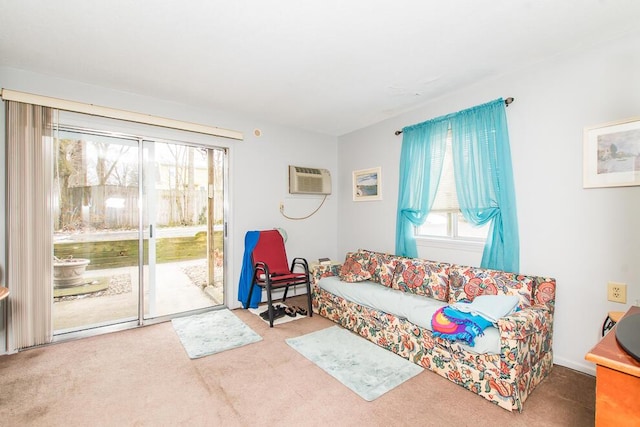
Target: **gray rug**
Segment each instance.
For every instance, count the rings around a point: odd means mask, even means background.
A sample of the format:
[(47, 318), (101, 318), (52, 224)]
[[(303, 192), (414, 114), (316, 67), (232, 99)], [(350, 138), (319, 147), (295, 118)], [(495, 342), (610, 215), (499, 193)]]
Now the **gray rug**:
[(228, 309), (224, 309), (186, 317), (173, 319), (172, 324), (180, 340), (188, 355), (192, 359), (198, 358), (253, 343), (263, 339)]
[(423, 371), (423, 368), (349, 331), (338, 326), (328, 328), (299, 337), (286, 339), (287, 343), (296, 350), (367, 401), (371, 401)]

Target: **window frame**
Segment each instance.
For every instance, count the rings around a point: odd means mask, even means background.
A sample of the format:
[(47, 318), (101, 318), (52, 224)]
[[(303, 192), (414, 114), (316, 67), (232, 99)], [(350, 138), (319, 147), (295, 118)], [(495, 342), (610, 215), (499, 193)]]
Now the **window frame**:
[[(436, 244), (446, 248), (450, 248), (466, 246), (470, 248), (484, 247), (487, 237), (481, 238), (479, 237), (463, 236), (458, 235), (458, 215), (462, 215), (461, 211), (453, 212), (454, 211), (445, 212), (447, 216), (447, 222), (446, 226), (447, 232), (446, 236), (427, 234), (421, 234), (419, 230), (421, 226), (414, 226), (414, 236), (417, 242), (428, 242)], [(455, 217), (455, 221), (451, 219)]]
[(480, 253), (484, 250), (485, 242), (480, 240), (475, 240), (453, 239), (445, 237), (419, 235), (415, 235), (416, 245), (419, 247), (425, 247), (448, 250), (464, 251), (469, 252)]

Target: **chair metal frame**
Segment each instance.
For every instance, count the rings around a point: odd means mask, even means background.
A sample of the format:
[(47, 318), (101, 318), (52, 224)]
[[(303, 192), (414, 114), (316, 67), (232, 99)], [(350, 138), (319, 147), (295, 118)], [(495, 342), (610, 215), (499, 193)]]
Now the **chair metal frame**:
[[(307, 260), (301, 257), (297, 257), (293, 259), (290, 266), (287, 271), (273, 271), (266, 262), (258, 260), (257, 262), (252, 255), (253, 271), (251, 284), (245, 306), (248, 307), (255, 287), (257, 286), (266, 290), (268, 306), (268, 318), (270, 327), (273, 327), (274, 315), (275, 311), (273, 305), (273, 301), (272, 290), (284, 288), (284, 293), (281, 302), (285, 302), (290, 286), (305, 285), (307, 292), (307, 314), (312, 318), (311, 284), (309, 268)], [(284, 260), (287, 260), (286, 249), (282, 237), (277, 230), (260, 231), (260, 233), (277, 233), (281, 240)], [(295, 268), (304, 270), (301, 272), (294, 272)]]

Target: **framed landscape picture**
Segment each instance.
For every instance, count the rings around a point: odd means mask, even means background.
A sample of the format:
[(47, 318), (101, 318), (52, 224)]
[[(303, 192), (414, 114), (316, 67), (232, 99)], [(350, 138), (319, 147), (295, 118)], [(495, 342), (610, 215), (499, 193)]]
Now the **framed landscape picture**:
[(627, 186), (640, 185), (640, 117), (587, 128), (584, 129), (583, 188), (589, 188)]
[(359, 170), (353, 172), (353, 201), (367, 201), (382, 200), (382, 196), (381, 192), (382, 188), (381, 179), (381, 167), (378, 167), (369, 169)]

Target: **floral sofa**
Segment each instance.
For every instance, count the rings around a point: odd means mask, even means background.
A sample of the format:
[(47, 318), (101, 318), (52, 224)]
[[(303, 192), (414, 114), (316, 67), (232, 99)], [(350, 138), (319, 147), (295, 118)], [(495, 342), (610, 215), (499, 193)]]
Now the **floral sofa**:
[[(522, 411), (524, 402), (536, 386), (550, 373), (553, 364), (552, 345), (552, 332), (556, 282), (551, 278), (537, 277), (486, 269), (391, 255), (361, 249), (347, 255), (343, 265), (317, 266), (312, 271), (313, 311), (387, 349), (466, 388), (505, 409)], [(517, 306), (512, 313), (498, 319), (495, 325), (495, 340), (494, 350), (470, 347), (467, 343), (454, 341), (437, 336), (429, 329), (429, 314), (425, 314), (423, 320), (406, 313), (403, 307), (393, 309), (396, 313), (385, 312), (379, 308), (399, 297), (407, 299), (406, 308), (415, 307), (425, 304), (447, 305), (462, 301), (473, 301), (478, 295), (517, 295)], [(354, 302), (351, 297), (340, 296), (344, 289), (364, 292), (364, 302)], [(369, 296), (379, 291), (385, 294), (377, 299)]]

